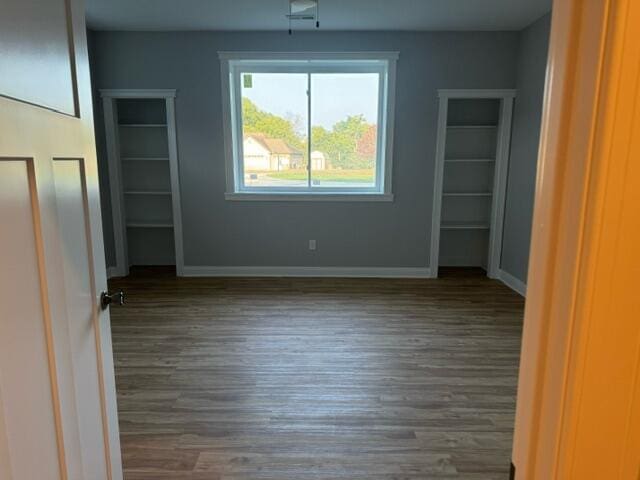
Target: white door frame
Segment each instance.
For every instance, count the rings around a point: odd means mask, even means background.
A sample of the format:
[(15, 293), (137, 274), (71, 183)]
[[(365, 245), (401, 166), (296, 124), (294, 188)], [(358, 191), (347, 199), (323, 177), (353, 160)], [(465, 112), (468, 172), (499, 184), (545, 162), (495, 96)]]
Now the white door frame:
[(124, 208), (124, 196), (117, 121), (117, 112), (116, 99), (165, 99), (168, 141), (174, 239), (176, 264), (176, 272), (178, 276), (182, 276), (184, 272), (184, 262), (181, 206), (175, 113), (175, 105), (176, 89), (101, 89), (100, 92), (103, 102), (110, 187), (116, 263), (114, 270), (114, 276), (125, 276), (129, 274), (129, 266), (127, 246), (126, 218)]
[(445, 159), (445, 149), (447, 129), (448, 105), (449, 99), (500, 99), (500, 118), (498, 127), (494, 177), (493, 195), (490, 226), (490, 233), (487, 275), (491, 278), (497, 278), (499, 274), (500, 258), (501, 257), (509, 155), (513, 107), (513, 102), (517, 91), (513, 89), (438, 89), (439, 107), (434, 179), (434, 190), (431, 232), (430, 255), (429, 269), (432, 278), (438, 278), (439, 261), (442, 196)]

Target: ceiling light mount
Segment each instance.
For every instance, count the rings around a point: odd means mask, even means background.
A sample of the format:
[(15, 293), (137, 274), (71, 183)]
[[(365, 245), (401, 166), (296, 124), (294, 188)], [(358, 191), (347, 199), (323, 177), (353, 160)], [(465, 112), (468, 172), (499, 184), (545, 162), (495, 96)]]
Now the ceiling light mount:
[(320, 27), (319, 18), (319, 0), (289, 0), (289, 12), (286, 16), (289, 22), (289, 34), (292, 35), (292, 21), (315, 21), (316, 28)]

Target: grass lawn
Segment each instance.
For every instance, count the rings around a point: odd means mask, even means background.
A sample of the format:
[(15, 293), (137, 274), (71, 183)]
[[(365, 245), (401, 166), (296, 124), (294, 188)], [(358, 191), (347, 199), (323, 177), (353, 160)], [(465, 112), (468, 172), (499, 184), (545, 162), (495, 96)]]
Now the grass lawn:
[[(373, 169), (361, 169), (359, 170), (320, 170), (312, 171), (312, 179), (328, 182), (352, 182), (373, 183), (375, 174)], [(307, 170), (286, 170), (278, 172), (268, 172), (267, 176), (271, 178), (285, 180), (307, 180)]]

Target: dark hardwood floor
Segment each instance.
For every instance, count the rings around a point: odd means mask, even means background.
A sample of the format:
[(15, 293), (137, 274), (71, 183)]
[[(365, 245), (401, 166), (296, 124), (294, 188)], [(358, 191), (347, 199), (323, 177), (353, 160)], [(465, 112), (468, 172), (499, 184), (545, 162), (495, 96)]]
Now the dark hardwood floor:
[(127, 294), (127, 305), (111, 309), (123, 459), (126, 480), (241, 480), (327, 480), (508, 479), (524, 299), (504, 286), (473, 270), (447, 271), (442, 279), (428, 280), (227, 278), (223, 279), (174, 278), (160, 272), (141, 271), (131, 277), (110, 282), (112, 288), (123, 288)]

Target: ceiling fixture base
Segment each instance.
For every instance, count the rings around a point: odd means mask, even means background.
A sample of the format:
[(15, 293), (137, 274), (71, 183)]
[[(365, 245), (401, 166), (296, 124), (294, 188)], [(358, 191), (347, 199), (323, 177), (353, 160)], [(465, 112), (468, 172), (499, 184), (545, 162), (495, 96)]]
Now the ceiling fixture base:
[(289, 23), (289, 34), (292, 35), (292, 21), (305, 21), (310, 22), (315, 21), (315, 27), (320, 28), (319, 17), (319, 0), (289, 0), (289, 11), (286, 17)]

